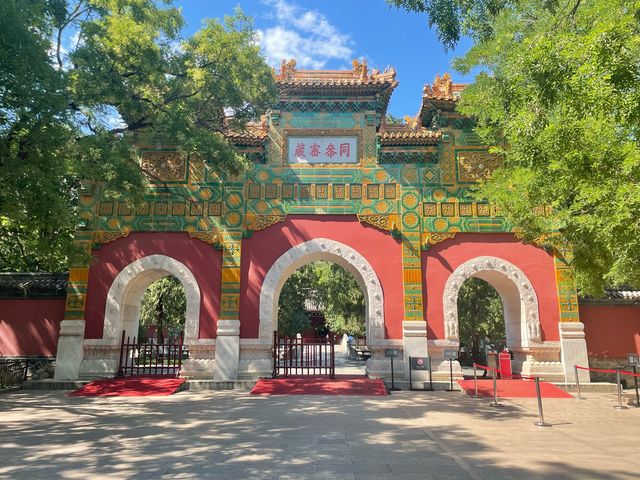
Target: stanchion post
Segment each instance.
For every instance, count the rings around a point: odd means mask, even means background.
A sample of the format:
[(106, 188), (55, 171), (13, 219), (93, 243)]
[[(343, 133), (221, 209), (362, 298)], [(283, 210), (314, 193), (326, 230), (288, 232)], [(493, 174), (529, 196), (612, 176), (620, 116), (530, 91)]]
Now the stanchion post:
[(412, 363), (412, 357), (410, 356), (408, 357), (409, 363), (409, 390), (411, 391), (413, 390), (412, 379), (412, 367), (411, 369)]
[(538, 408), (539, 416), (539, 421), (534, 423), (537, 426), (543, 427), (545, 426), (550, 426), (544, 422), (543, 410), (541, 394), (540, 385), (540, 381), (538, 376), (536, 376), (535, 379)]
[(582, 399), (581, 394), (581, 388), (579, 380), (578, 367), (577, 365), (574, 365), (575, 379), (576, 386), (577, 392), (577, 400), (581, 400)]
[(394, 377), (394, 367), (393, 356), (391, 356), (391, 390), (395, 390)]
[(429, 361), (429, 375), (430, 391), (433, 391), (433, 383), (432, 372), (431, 359), (432, 358), (428, 357)]
[(478, 393), (477, 374), (477, 368), (476, 363), (473, 364), (474, 378), (474, 389), (475, 393), (474, 394), (474, 398), (478, 398)]
[(496, 407), (501, 405), (502, 404), (498, 403), (497, 386), (497, 377), (494, 373), (493, 378), (493, 383), (494, 401), (489, 405)]
[(640, 408), (640, 397), (638, 385), (637, 368), (635, 365), (632, 366), (633, 370), (634, 378), (635, 390), (636, 398), (636, 402), (635, 406)]
[(618, 394), (617, 396), (618, 400), (618, 404), (613, 408), (617, 409), (621, 409), (625, 408), (622, 404), (622, 392), (621, 377), (620, 368), (616, 368), (616, 378)]
[(453, 359), (449, 358), (450, 368), (450, 391), (454, 391), (453, 386), (453, 375), (452, 360)]

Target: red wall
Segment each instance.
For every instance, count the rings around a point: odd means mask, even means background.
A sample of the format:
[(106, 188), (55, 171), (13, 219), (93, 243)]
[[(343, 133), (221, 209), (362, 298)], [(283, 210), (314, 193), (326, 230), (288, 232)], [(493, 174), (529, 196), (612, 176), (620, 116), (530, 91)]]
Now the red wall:
[(628, 353), (635, 353), (640, 354), (640, 305), (608, 305), (580, 304), (580, 317), (585, 326), (587, 349), (590, 357), (605, 358), (626, 358)]
[(541, 327), (543, 340), (555, 341), (559, 340), (558, 322), (559, 314), (553, 257), (542, 249), (518, 242), (512, 234), (457, 233), (454, 239), (448, 240), (436, 245), (422, 254), (423, 282), (427, 283), (424, 295), (425, 314), (428, 321), (428, 339), (444, 339), (443, 296), (446, 281), (455, 269), (465, 262), (475, 257), (487, 255), (504, 259), (521, 269), (531, 282), (538, 298)]
[(55, 356), (56, 352), (59, 333), (59, 326), (64, 316), (65, 304), (65, 298), (54, 298), (52, 299), (0, 299), (0, 357), (5, 356)]
[(361, 254), (372, 266), (379, 278), (383, 289), (385, 306), (385, 329), (387, 338), (402, 338), (403, 300), (401, 243), (385, 232), (359, 222), (355, 216), (329, 215), (318, 216), (308, 215), (288, 215), (285, 221), (253, 234), (250, 239), (244, 239), (242, 247), (241, 284), (245, 286), (241, 291), (240, 302), (241, 338), (257, 338), (259, 328), (259, 302), (261, 286), (268, 270), (277, 259), (291, 247), (315, 238), (327, 238), (346, 244)]
[(137, 232), (107, 244), (94, 251), (94, 260), (90, 268), (85, 315), (87, 321), (85, 333), (85, 338), (92, 339), (102, 338), (107, 293), (113, 281), (119, 272), (131, 263), (145, 256), (156, 254), (163, 254), (181, 262), (190, 269), (199, 284), (201, 295), (200, 328), (200, 338), (215, 338), (219, 307), (221, 275), (221, 252), (210, 245), (196, 239), (190, 238), (187, 233)]

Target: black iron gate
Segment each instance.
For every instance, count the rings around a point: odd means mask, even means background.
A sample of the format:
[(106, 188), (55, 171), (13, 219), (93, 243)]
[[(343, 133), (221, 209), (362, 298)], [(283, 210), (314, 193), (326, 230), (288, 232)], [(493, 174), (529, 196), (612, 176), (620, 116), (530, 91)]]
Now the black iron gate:
[(181, 369), (181, 365), (185, 350), (183, 343), (183, 333), (181, 333), (177, 342), (171, 343), (142, 343), (134, 337), (131, 339), (128, 335), (125, 340), (125, 331), (123, 331), (122, 336), (118, 377), (135, 376), (143, 376), (147, 375), (158, 376), (178, 377)]
[(307, 339), (298, 337), (294, 338), (279, 335), (275, 330), (273, 337), (273, 377), (297, 375), (326, 375), (331, 378), (335, 378), (335, 342), (333, 337)]

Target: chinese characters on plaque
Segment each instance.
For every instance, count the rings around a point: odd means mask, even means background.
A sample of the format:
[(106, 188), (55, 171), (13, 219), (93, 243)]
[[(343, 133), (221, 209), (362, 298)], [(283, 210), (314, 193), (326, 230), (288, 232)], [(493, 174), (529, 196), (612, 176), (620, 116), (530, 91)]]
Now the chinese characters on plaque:
[(288, 137), (288, 163), (293, 164), (358, 163), (357, 137)]

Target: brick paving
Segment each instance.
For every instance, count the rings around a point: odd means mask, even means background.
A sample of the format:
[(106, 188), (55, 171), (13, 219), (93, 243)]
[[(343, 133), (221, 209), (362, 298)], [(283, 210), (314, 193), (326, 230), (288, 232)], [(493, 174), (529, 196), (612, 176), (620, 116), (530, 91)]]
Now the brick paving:
[(182, 392), (170, 397), (124, 398), (71, 398), (60, 392), (19, 392), (0, 395), (0, 479), (68, 478), (267, 479), (347, 479), (351, 480), (424, 479), (622, 479), (640, 479), (640, 408), (614, 410), (615, 395), (589, 393), (586, 400), (549, 399), (544, 402), (545, 418), (552, 426), (545, 428), (533, 426), (537, 417), (535, 399), (501, 400), (503, 407), (490, 407), (488, 399), (472, 399), (458, 392), (397, 392), (385, 397), (295, 396), (256, 397), (244, 392)]

